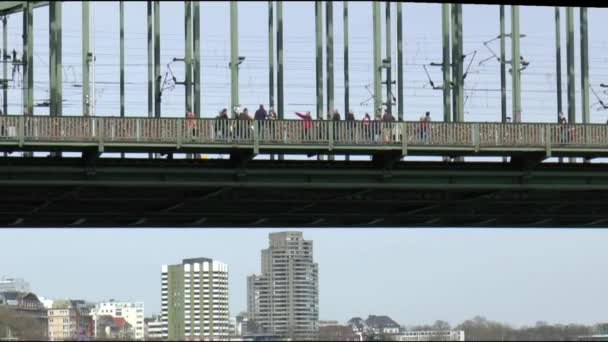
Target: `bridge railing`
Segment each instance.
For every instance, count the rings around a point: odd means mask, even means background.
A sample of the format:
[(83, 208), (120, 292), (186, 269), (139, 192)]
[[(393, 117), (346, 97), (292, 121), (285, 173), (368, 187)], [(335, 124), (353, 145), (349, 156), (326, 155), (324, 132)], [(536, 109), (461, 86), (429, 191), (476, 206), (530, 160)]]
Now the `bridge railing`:
[(466, 122), (462, 123), (430, 122), (332, 121), (274, 120), (259, 121), (247, 120), (215, 119), (153, 118), (131, 117), (127, 118), (66, 116), (60, 117), (38, 116), (0, 116), (0, 141), (52, 143), (56, 142), (71, 143), (87, 142), (161, 144), (255, 144), (357, 146), (392, 145), (430, 146), (529, 147), (608, 147), (608, 124), (582, 124), (564, 125), (548, 123), (482, 123)]

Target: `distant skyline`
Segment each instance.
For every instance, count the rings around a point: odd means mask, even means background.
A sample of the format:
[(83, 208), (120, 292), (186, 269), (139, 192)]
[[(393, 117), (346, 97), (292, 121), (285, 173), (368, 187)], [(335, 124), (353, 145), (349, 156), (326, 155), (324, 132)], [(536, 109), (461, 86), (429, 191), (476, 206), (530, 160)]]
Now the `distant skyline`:
[(608, 253), (605, 244), (608, 238), (608, 230), (586, 229), (319, 229), (174, 229), (26, 229), (0, 230), (0, 274), (24, 278), (36, 294), (48, 298), (71, 298), (95, 301), (114, 299), (124, 301), (145, 301), (146, 316), (160, 312), (160, 277), (162, 264), (180, 263), (184, 258), (207, 257), (226, 263), (229, 268), (230, 316), (246, 310), (246, 276), (260, 271), (260, 251), (267, 247), (268, 233), (275, 231), (302, 231), (305, 239), (314, 241), (314, 260), (319, 264), (320, 320), (334, 319), (343, 322), (355, 316), (388, 315), (401, 324), (412, 325), (444, 320), (454, 325), (478, 315), (515, 325), (533, 325), (540, 320), (552, 323), (572, 323), (591, 324), (608, 320), (605, 309), (608, 305), (605, 289), (608, 273), (604, 271)]

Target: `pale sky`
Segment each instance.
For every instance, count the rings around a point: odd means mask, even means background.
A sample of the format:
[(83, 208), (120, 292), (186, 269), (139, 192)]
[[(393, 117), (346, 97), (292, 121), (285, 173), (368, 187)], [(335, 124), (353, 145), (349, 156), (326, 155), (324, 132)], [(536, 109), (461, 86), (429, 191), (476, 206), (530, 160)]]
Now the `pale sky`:
[[(589, 323), (608, 320), (605, 290), (608, 275), (604, 270), (608, 257), (607, 230), (497, 229), (306, 229), (303, 236), (314, 241), (315, 257), (320, 269), (320, 318), (345, 321), (354, 316), (386, 314), (403, 324), (429, 323), (439, 318), (455, 324), (477, 315), (518, 325), (542, 321)], [(260, 271), (260, 250), (267, 247), (268, 230), (262, 229), (78, 229), (0, 230), (0, 274), (27, 279), (36, 293), (49, 298), (80, 298), (92, 301), (106, 299), (145, 301), (147, 315), (160, 312), (160, 264), (180, 263), (183, 258), (206, 257), (222, 260), (230, 266), (230, 310), (233, 315), (246, 308), (246, 275)], [(522, 74), (523, 121), (554, 121), (556, 112), (553, 7), (521, 7), (522, 55), (532, 63)], [(429, 109), (436, 120), (441, 120), (441, 91), (430, 90), (422, 65), (441, 61), (440, 4), (404, 4), (406, 118), (413, 120)], [(498, 36), (498, 6), (464, 5), (464, 53), (477, 52), (465, 84), (466, 94), (465, 121), (495, 121), (500, 119), (499, 64), (493, 59), (481, 66), (477, 64), (491, 54), (481, 43)], [(284, 3), (285, 49), (286, 117), (294, 117), (293, 111), (315, 109), (314, 59), (314, 3)], [(201, 3), (203, 117), (211, 117), (230, 103), (228, 3)], [(241, 103), (251, 108), (268, 101), (266, 2), (239, 4), (240, 55), (248, 57), (240, 69)], [(118, 3), (96, 3), (92, 8), (95, 16), (97, 115), (119, 115)], [(126, 2), (126, 110), (128, 116), (146, 116), (146, 2)], [(365, 1), (350, 4), (351, 104), (358, 119), (373, 106), (365, 87), (372, 82), (371, 6)], [(64, 115), (78, 115), (81, 111), (80, 70), (80, 3), (70, 2), (63, 5)], [(605, 9), (589, 9), (590, 82), (605, 102), (608, 95), (600, 91), (599, 83), (608, 83)], [(162, 74), (172, 57), (183, 57), (183, 3), (161, 3)], [(35, 101), (48, 98), (48, 7), (35, 9)], [(335, 102), (337, 107), (343, 107), (342, 42), (342, 5), (334, 2)], [(163, 93), (163, 116), (184, 116), (183, 87)], [(21, 50), (21, 14), (9, 17), (9, 49)], [(21, 95), (17, 79), (9, 92), (9, 113), (20, 113)], [(566, 72), (565, 30), (562, 30), (563, 88), (566, 109)], [(580, 119), (580, 63), (576, 57), (577, 114)], [(592, 106), (591, 122), (605, 122), (608, 114)], [(428, 68), (435, 83), (441, 83), (440, 69)], [(172, 68), (179, 80), (183, 80), (183, 68), (176, 62)], [(47, 108), (36, 108), (36, 114), (48, 114)], [(500, 51), (497, 40), (490, 45), (495, 52)], [(578, 8), (574, 20), (578, 32)], [(577, 33), (576, 56), (580, 53)], [(507, 6), (507, 33), (510, 28)], [(591, 104), (598, 102), (591, 93)]]

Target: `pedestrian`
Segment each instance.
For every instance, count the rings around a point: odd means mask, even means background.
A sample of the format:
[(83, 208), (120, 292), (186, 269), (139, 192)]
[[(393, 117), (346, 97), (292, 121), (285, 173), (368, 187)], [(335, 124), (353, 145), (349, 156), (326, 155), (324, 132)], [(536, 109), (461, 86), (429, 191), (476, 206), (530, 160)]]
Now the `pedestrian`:
[(370, 127), (370, 123), (371, 119), (369, 113), (366, 112), (363, 119), (362, 118), (363, 128), (364, 139), (370, 142), (372, 139)]
[(423, 138), (425, 143), (428, 143), (430, 139), (430, 126), (431, 120), (430, 113), (428, 110), (425, 114), (424, 118), (423, 127)]
[(249, 115), (247, 107), (246, 109), (245, 107), (241, 113), (240, 113), (238, 117), (237, 128), (237, 137), (241, 139), (249, 139), (250, 124), (251, 118)]
[(382, 120), (381, 113), (380, 111), (376, 113), (376, 114), (373, 121), (371, 123), (372, 131), (373, 136), (374, 134), (374, 141), (375, 143), (379, 143), (382, 129)]
[(187, 112), (186, 115), (187, 123), (186, 123), (188, 130), (188, 134), (191, 134), (190, 138), (193, 140), (196, 138), (196, 126), (195, 117), (194, 113), (190, 112)]
[(215, 129), (217, 136), (221, 139), (227, 139), (228, 137), (228, 120), (229, 118), (227, 114), (227, 110), (228, 109), (224, 108), (218, 113), (218, 115), (216, 119)]
[(382, 115), (382, 120), (384, 143), (388, 143), (392, 141), (392, 135), (394, 123), (395, 120), (390, 111), (386, 110), (383, 116)]
[(356, 128), (354, 123), (355, 121), (355, 116), (353, 112), (349, 111), (346, 115), (345, 120), (347, 122), (346, 124), (347, 136), (349, 140), (349, 141), (353, 141), (355, 136), (355, 132)]
[(562, 126), (560, 127), (561, 133), (561, 142), (563, 143), (567, 143), (568, 141), (568, 123), (566, 118), (563, 113), (564, 112), (559, 112), (558, 117), (558, 123)]
[(263, 104), (259, 104), (259, 109), (255, 112), (254, 117), (255, 120), (266, 120), (267, 116), (267, 113), (265, 109), (264, 108)]
[(299, 112), (295, 112), (296, 115), (302, 119), (303, 119), (303, 129), (301, 134), (301, 138), (303, 142), (305, 142), (311, 138), (310, 131), (311, 133), (312, 125), (312, 117), (310, 113), (310, 111), (308, 111), (304, 113)]

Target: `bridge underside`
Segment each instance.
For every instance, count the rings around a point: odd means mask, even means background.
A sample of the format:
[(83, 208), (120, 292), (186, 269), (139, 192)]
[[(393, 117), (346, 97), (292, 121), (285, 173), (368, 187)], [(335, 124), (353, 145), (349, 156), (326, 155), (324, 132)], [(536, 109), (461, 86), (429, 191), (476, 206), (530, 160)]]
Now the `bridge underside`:
[(168, 160), (98, 159), (93, 166), (79, 158), (0, 158), (0, 226), (5, 227), (438, 227), (608, 227), (608, 167), (600, 164), (540, 164), (532, 171), (506, 163), (399, 162), (390, 170), (374, 167), (373, 163), (362, 161), (251, 161), (245, 166), (235, 167), (226, 160)]

